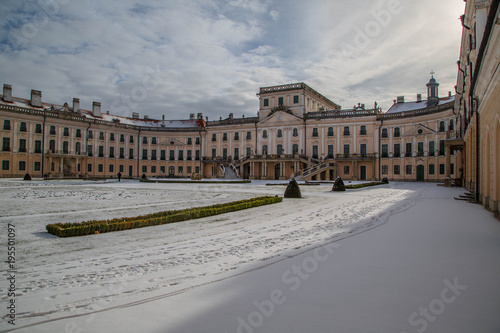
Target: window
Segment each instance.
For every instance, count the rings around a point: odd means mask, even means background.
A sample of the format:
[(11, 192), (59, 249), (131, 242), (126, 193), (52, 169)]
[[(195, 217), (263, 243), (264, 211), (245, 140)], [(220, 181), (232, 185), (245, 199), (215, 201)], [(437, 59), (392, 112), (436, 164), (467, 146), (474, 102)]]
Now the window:
[(200, 150), (196, 150), (195, 153), (195, 160), (198, 160), (196, 161), (200, 160)]
[(215, 142), (216, 140), (216, 133), (213, 133), (212, 136), (212, 142)]
[(99, 140), (104, 140), (105, 139), (104, 134), (105, 133), (101, 131), (99, 134)]
[(41, 140), (35, 140), (35, 144), (34, 153), (38, 154), (42, 153), (42, 144)]
[(195, 168), (195, 173), (199, 173), (200, 172), (200, 168), (201, 167), (197, 166)]
[(283, 97), (279, 97), (278, 100), (278, 105), (282, 106), (283, 104), (284, 106), (284, 98)]
[(147, 144), (148, 142), (148, 138), (145, 136), (144, 135), (142, 142), (143, 144)]
[(170, 150), (169, 153), (169, 160), (175, 160), (175, 152), (174, 150)]
[(115, 157), (114, 154), (114, 147), (109, 147), (109, 158), (113, 158)]
[(120, 142), (123, 142), (121, 143), (125, 142), (124, 135), (125, 134), (121, 134), (120, 137)]
[(251, 133), (249, 130), (246, 134), (246, 138), (247, 140), (251, 140), (251, 136), (252, 138)]
[(365, 125), (361, 125), (360, 130), (360, 135), (366, 135), (367, 133), (366, 127)]
[(20, 125), (20, 132), (25, 132), (27, 131), (27, 127), (26, 122), (21, 122)]
[(450, 166), (450, 174), (454, 174), (455, 173), (454, 166), (455, 166), (454, 163), (451, 163)]
[(165, 166), (160, 166), (160, 173), (163, 174), (165, 173)]
[(247, 147), (246, 150), (246, 154), (247, 158), (249, 156), (251, 156), (252, 152), (251, 147)]
[(98, 149), (98, 157), (104, 157), (104, 146), (99, 146)]
[(166, 160), (166, 152), (165, 150), (161, 150), (160, 153), (160, 160)]
[(277, 154), (279, 155), (283, 154), (283, 145), (279, 144), (277, 146)]
[(412, 165), (406, 165), (406, 173), (407, 175), (411, 175), (412, 173)]
[(135, 149), (131, 148), (129, 150), (129, 159), (134, 159), (134, 150)]
[(124, 165), (119, 165), (119, 172), (124, 172)]
[(313, 128), (313, 131), (312, 136), (314, 137), (318, 137), (319, 136), (318, 132), (318, 128)]
[(268, 136), (267, 130), (263, 130), (262, 138), (263, 136), (263, 138), (267, 138)]
[(35, 133), (39, 133), (38, 134), (42, 133), (42, 125), (40, 124), (35, 124)]
[(144, 165), (142, 167), (142, 173), (147, 173), (147, 167), (148, 166)]
[(429, 164), (429, 175), (434, 175), (435, 173), (435, 165), (433, 164)]
[[(157, 145), (157, 139), (156, 137), (152, 137), (151, 140), (151, 144), (155, 145), (156, 143)], [(191, 144), (191, 138), (188, 138), (188, 144)]]
[(429, 153), (428, 151), (429, 156), (435, 156), (435, 143), (434, 141), (430, 141), (429, 144)]
[(9, 130), (11, 129), (11, 125), (10, 120), (4, 120), (3, 127), (4, 130)]
[(211, 153), (212, 157), (213, 158), (215, 159), (216, 157), (216, 149), (212, 149), (212, 155)]
[(109, 167), (109, 169), (108, 169), (110, 173), (113, 173), (114, 171), (114, 165), (110, 164)]
[(34, 171), (41, 171), (41, 162), (34, 162)]
[(186, 159), (189, 161), (192, 160), (192, 150), (187, 150), (187, 155)]
[(382, 144), (382, 158), (387, 158), (389, 157), (388, 150), (388, 145), (386, 144)]
[(394, 174), (396, 175), (400, 175), (401, 171), (400, 170), (400, 165), (394, 165)]
[(68, 154), (69, 152), (69, 142), (67, 141), (63, 141), (63, 146), (62, 144), (63, 150), (63, 154)]
[(366, 144), (360, 144), (360, 152), (362, 157), (366, 157), (367, 153), (367, 148)]
[(55, 126), (50, 126), (49, 133), (51, 135), (56, 135), (56, 131)]
[(227, 138), (227, 133), (223, 133), (223, 141), (227, 141), (228, 137)]
[(129, 143), (134, 143), (134, 138), (131, 134), (129, 137)]
[(400, 137), (400, 129), (401, 128), (398, 127), (394, 128), (394, 137)]
[(348, 136), (350, 135), (350, 131), (349, 126), (345, 126), (344, 129), (344, 136)]
[(406, 143), (406, 152), (405, 156), (408, 157), (412, 157), (412, 143)]
[(382, 174), (387, 175), (388, 173), (388, 165), (382, 165)]
[(422, 142), (418, 142), (417, 145), (417, 156), (420, 157), (424, 156), (424, 143)]
[(19, 171), (25, 171), (26, 169), (26, 162), (24, 161), (19, 161), (18, 165)]
[(444, 121), (440, 121), (439, 126), (439, 132), (444, 132), (445, 130), (445, 123)]
[(227, 159), (227, 148), (223, 148), (223, 159)]
[(115, 140), (115, 134), (114, 133), (110, 133), (110, 141), (114, 142)]
[(449, 121), (449, 130), (452, 131), (454, 130), (454, 121), (455, 120), (451, 119)]
[(2, 163), (2, 170), (5, 171), (9, 170), (9, 160), (3, 160)]
[(401, 150), (399, 142), (398, 144), (394, 144), (394, 151), (393, 156), (397, 158), (399, 158), (401, 155)]
[(387, 128), (383, 128), (382, 131), (382, 138), (388, 138), (388, 130)]
[(328, 153), (327, 158), (334, 158), (334, 145), (328, 145)]
[(88, 173), (92, 172), (92, 164), (89, 163), (87, 166), (87, 172), (90, 172)]
[(93, 138), (93, 131), (92, 130), (88, 130), (88, 138), (91, 139)]
[(81, 144), (80, 142), (76, 142), (75, 145), (75, 150), (76, 154), (80, 154), (81, 150)]
[(157, 150), (153, 149), (152, 151), (151, 149), (151, 160), (157, 160)]
[(333, 127), (328, 127), (328, 134), (327, 134), (329, 137), (334, 136), (334, 131)]
[(125, 158), (124, 155), (124, 148), (122, 147), (120, 147), (119, 154), (119, 158), (121, 158), (121, 159)]
[(187, 166), (187, 171), (186, 169), (187, 174), (191, 174), (192, 172), (192, 167), (191, 166)]
[(173, 166), (169, 166), (169, 176), (172, 177), (175, 175), (175, 167)]
[(444, 156), (445, 154), (445, 142), (444, 140), (440, 140), (439, 143), (439, 154), (440, 156)]
[(445, 173), (445, 164), (439, 164), (440, 174), (440, 175), (444, 175)]
[(147, 160), (148, 158), (148, 151), (147, 149), (143, 149), (142, 152), (142, 158), (143, 160)]
[(50, 171), (54, 172), (55, 170), (55, 162), (51, 162), (50, 169)]
[(292, 136), (294, 137), (298, 137), (298, 129), (296, 128), (294, 128), (292, 132)]
[(268, 147), (267, 145), (263, 145), (262, 148), (262, 153), (263, 155), (267, 155), (268, 153)]
[(292, 154), (298, 154), (299, 152), (299, 148), (298, 144), (293, 144), (292, 147)]
[(283, 137), (283, 134), (281, 129), (278, 129), (277, 132), (277, 137), (279, 138)]
[(237, 161), (239, 158), (239, 154), (240, 156), (239, 152), (239, 148), (235, 147), (237, 148), (234, 148), (234, 157)]
[(346, 165), (347, 166), (344, 166), (343, 170), (345, 175), (349, 175), (350, 173), (350, 166)]
[[(192, 144), (192, 139), (193, 138), (189, 137), (187, 139), (187, 144), (190, 145)], [(154, 142), (152, 143), (156, 144), (156, 138), (152, 138), (154, 139)]]
[(268, 100), (267, 98), (263, 100), (263, 105), (264, 107), (268, 107), (269, 105), (269, 98)]
[(347, 157), (345, 158), (349, 157), (350, 153), (350, 146), (349, 144), (345, 144), (344, 147), (344, 157)]
[(81, 136), (81, 129), (76, 129), (76, 132), (75, 137), (80, 138)]
[(180, 166), (178, 168), (178, 172), (181, 176), (183, 173), (183, 168), (184, 167)]
[(199, 145), (200, 143), (200, 138), (198, 137), (196, 137), (195, 142), (196, 145)]
[(178, 153), (178, 160), (182, 161), (184, 159), (183, 155), (184, 151), (183, 150), (179, 150)]
[(19, 152), (26, 152), (26, 139), (20, 139), (19, 142)]
[(69, 136), (69, 128), (65, 127), (63, 129), (63, 136)]
[(313, 145), (312, 149), (313, 147), (313, 150), (312, 157), (316, 159), (320, 158), (319, 157), (319, 147), (317, 145)]
[(234, 139), (235, 141), (239, 140), (239, 132), (235, 132), (234, 135)]
[(88, 156), (93, 156), (93, 149), (92, 145), (88, 145), (87, 148), (87, 152)]
[(294, 104), (298, 104), (299, 102), (299, 95), (294, 95), (293, 98), (293, 102)]
[[(49, 151), (53, 153), (55, 153), (55, 140), (50, 140), (49, 143)], [(92, 147), (91, 145), (90, 147)]]

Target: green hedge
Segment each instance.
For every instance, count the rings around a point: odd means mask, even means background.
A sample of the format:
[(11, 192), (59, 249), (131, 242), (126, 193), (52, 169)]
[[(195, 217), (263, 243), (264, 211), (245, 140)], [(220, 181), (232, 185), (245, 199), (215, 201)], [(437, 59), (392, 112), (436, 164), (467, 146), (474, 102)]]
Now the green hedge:
[(167, 211), (129, 218), (119, 218), (107, 220), (98, 220), (76, 223), (64, 223), (50, 224), (46, 226), (47, 232), (60, 237), (70, 237), (117, 231), (144, 227), (172, 223), (211, 216), (271, 204), (283, 201), (281, 197), (274, 197), (264, 196), (255, 198), (227, 203), (209, 206), (179, 210)]
[(372, 182), (368, 183), (359, 184), (351, 185), (346, 185), (345, 188), (348, 189), (355, 189), (372, 186), (380, 185), (384, 185), (386, 183), (380, 182)]

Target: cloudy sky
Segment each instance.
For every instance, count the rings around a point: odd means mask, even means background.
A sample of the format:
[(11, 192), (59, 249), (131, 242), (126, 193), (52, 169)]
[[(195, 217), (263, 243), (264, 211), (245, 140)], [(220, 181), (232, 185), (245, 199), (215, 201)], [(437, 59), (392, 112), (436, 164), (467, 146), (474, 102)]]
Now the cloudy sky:
[(108, 110), (113, 114), (128, 116), (135, 112), (158, 119), (163, 115), (168, 119), (185, 119), (192, 113), (202, 112), (211, 119), (226, 118), (231, 111), (236, 116), (255, 116), (258, 110), (258, 87), (299, 82), (304, 82), (346, 109), (359, 102), (371, 107), (376, 100), (385, 112), (397, 96), (405, 95), (407, 100), (415, 100), (417, 92), (425, 95), (430, 70), (435, 70), (441, 96), (454, 89), (457, 71), (461, 30), (459, 16), (464, 12), (464, 2), (456, 0), (159, 0), (144, 1), (118, 0), (1, 0), (0, 5), (0, 83), (12, 84), (14, 96), (28, 98), (31, 89), (43, 90), (43, 101), (56, 104), (71, 103), (74, 96), (80, 98), (82, 108), (90, 109), (93, 101), (101, 101), (103, 111)]

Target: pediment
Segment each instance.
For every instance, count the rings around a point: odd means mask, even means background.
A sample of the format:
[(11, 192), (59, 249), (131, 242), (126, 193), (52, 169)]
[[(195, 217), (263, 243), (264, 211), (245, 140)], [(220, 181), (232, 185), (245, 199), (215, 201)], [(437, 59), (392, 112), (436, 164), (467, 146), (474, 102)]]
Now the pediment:
[(404, 135), (404, 137), (416, 136), (432, 134), (435, 134), (436, 132), (428, 127), (424, 125), (420, 124), (418, 124)]
[(184, 145), (182, 146), (186, 145), (185, 143), (175, 138), (167, 138), (167, 139), (159, 143), (163, 146), (167, 146)]
[(265, 119), (259, 122), (259, 125), (272, 126), (284, 126), (292, 124), (300, 124), (302, 121), (302, 119), (294, 115), (287, 112), (282, 111), (278, 111), (270, 115)]

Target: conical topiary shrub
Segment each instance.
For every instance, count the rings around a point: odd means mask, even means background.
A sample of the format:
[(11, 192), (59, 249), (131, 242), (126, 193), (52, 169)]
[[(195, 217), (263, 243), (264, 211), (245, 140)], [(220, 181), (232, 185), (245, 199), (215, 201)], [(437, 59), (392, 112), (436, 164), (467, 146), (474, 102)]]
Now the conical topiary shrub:
[(23, 180), (27, 181), (31, 181), (32, 179), (29, 173), (26, 173), (23, 179)]
[(346, 191), (346, 189), (343, 180), (339, 177), (337, 177), (335, 181), (333, 186), (332, 191)]
[(141, 178), (144, 180), (148, 179), (146, 178), (148, 177), (144, 174), (146, 173), (143, 173)]
[(302, 198), (300, 189), (298, 184), (295, 179), (292, 179), (289, 183), (285, 191), (284, 196), (286, 198)]

